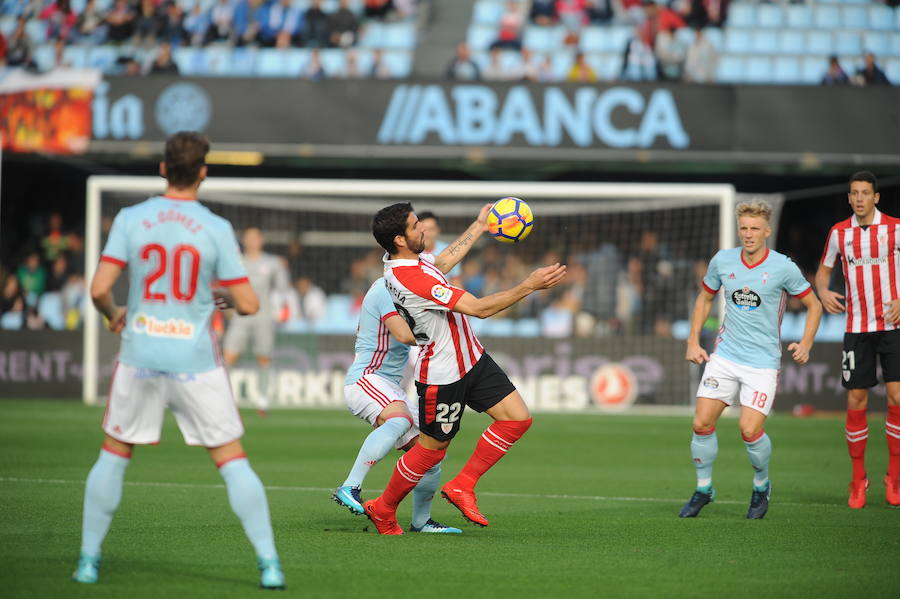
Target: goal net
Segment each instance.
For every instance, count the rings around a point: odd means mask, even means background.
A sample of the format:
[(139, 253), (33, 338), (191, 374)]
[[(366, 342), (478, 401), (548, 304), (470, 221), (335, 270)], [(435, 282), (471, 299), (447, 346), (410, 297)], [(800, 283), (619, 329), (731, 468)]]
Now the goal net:
[[(267, 252), (281, 257), (290, 277), (290, 289), (274, 298), (276, 337), (269, 399), (273, 407), (342, 407), (343, 374), (352, 361), (359, 304), (370, 283), (381, 274), (381, 251), (371, 235), (371, 218), (378, 209), (397, 201), (410, 201), (417, 212), (432, 211), (439, 217), (441, 243), (449, 243), (472, 223), (483, 204), (510, 195), (527, 200), (535, 215), (534, 231), (520, 244), (501, 244), (485, 234), (450, 276), (453, 283), (481, 296), (516, 285), (535, 267), (559, 261), (570, 267), (566, 281), (556, 289), (539, 292), (489, 320), (470, 319), (487, 350), (509, 374), (531, 407), (537, 411), (620, 410), (632, 405), (682, 406), (691, 404), (696, 375), (683, 358), (690, 311), (709, 257), (719, 248), (735, 245), (734, 190), (731, 185), (235, 179), (211, 178), (201, 186), (200, 201), (232, 223), (238, 235), (248, 226), (261, 227)], [(88, 180), (86, 250), (88, 278), (92, 277), (112, 219), (120, 209), (162, 192), (165, 184), (160, 178), (97, 176)], [(94, 309), (85, 311), (83, 398), (90, 404), (104, 402), (118, 345)], [(254, 356), (249, 352), (229, 371), (237, 400), (248, 405), (260, 391)], [(126, 301), (127, 276), (114, 291), (118, 303)], [(714, 314), (707, 326), (709, 340), (717, 327)]]

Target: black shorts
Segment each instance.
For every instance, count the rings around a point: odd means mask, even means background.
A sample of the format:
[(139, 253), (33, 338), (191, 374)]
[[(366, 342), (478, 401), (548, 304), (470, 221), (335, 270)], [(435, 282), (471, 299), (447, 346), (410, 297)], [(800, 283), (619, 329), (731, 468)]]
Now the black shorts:
[(847, 389), (865, 389), (873, 387), (878, 383), (876, 373), (876, 355), (880, 363), (884, 382), (900, 382), (900, 330), (896, 330), (864, 333), (845, 333), (843, 342), (842, 363), (842, 386)]
[(452, 439), (459, 430), (463, 412), (468, 407), (480, 413), (489, 409), (498, 403), (516, 389), (507, 376), (486, 352), (470, 371), (458, 381), (445, 385), (426, 385), (416, 381), (416, 387), (419, 399), (419, 428), (421, 432), (437, 440), (444, 441)]

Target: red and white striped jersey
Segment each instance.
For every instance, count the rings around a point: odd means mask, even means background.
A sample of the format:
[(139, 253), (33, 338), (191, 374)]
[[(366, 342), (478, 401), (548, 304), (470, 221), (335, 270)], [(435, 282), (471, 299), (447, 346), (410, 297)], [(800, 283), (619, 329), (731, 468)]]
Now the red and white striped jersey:
[(416, 381), (430, 385), (446, 385), (460, 380), (478, 361), (484, 352), (469, 323), (466, 315), (451, 311), (466, 291), (450, 285), (446, 278), (434, 264), (431, 256), (420, 256), (419, 260), (405, 259), (391, 260), (386, 254), (384, 272), (386, 284), (398, 311), (406, 320), (415, 336), (420, 349), (415, 368)]
[(876, 209), (872, 224), (866, 227), (860, 226), (855, 215), (834, 225), (829, 233), (821, 262), (831, 269), (840, 255), (845, 280), (846, 333), (859, 333), (892, 330), (898, 327), (893, 323), (885, 321), (884, 316), (888, 302), (899, 297), (898, 288), (898, 252), (900, 248), (900, 236), (898, 232), (900, 220), (883, 214)]

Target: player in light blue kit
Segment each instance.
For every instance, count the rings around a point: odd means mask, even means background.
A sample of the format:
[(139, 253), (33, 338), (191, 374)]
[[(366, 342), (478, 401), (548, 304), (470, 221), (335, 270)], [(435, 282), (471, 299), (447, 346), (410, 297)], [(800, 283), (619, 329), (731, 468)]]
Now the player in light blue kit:
[[(409, 346), (417, 345), (412, 331), (391, 298), (383, 278), (378, 278), (369, 289), (362, 304), (355, 348), (355, 359), (345, 378), (344, 398), (351, 413), (376, 427), (364, 441), (348, 477), (332, 494), (333, 500), (358, 515), (364, 514), (360, 493), (362, 484), (370, 469), (394, 447), (403, 450), (410, 449), (420, 433), (415, 424), (418, 417), (418, 398), (411, 401), (404, 389), (403, 379), (409, 358)], [(443, 525), (431, 519), (431, 504), (440, 480), (440, 463), (428, 471), (413, 491), (413, 511), (410, 532), (461, 533), (460, 529)], [(486, 218), (491, 205), (482, 208), (478, 218), (456, 241), (435, 257), (435, 265), (444, 272), (451, 271), (468, 252), (486, 228)]]
[[(225, 482), (229, 500), (255, 550), (261, 575), (260, 588), (284, 589), (284, 579), (274, 543), (265, 489), (249, 463), (241, 444), (243, 428), (209, 322), (217, 301), (212, 290), (215, 280), (222, 289), (216, 295), (243, 315), (257, 312), (259, 302), (247, 278), (231, 225), (197, 202), (197, 191), (206, 174), (205, 158), (210, 146), (204, 135), (181, 131), (167, 140), (160, 174), (169, 181), (165, 194), (121, 210), (116, 216), (90, 289), (94, 305), (108, 319), (110, 330), (123, 336), (102, 426), (106, 435), (100, 455), (87, 478), (84, 501), (81, 557), (72, 579), (86, 584), (98, 581), (101, 546), (121, 498), (124, 476), (135, 445), (158, 443), (166, 406), (172, 410), (186, 443), (207, 448)], [(113, 285), (126, 267), (130, 270), (127, 308), (115, 305), (112, 295)]]
[[(781, 360), (780, 325), (788, 294), (801, 299), (808, 313), (802, 339), (788, 346), (794, 360), (801, 365), (807, 362), (822, 313), (822, 307), (808, 282), (790, 258), (766, 248), (766, 240), (771, 234), (769, 223), (771, 208), (767, 202), (755, 201), (740, 203), (736, 209), (741, 247), (720, 250), (711, 260), (693, 311), (685, 359), (698, 364), (707, 363), (697, 393), (691, 450), (697, 474), (697, 485), (694, 494), (681, 510), (680, 517), (696, 517), (704, 506), (713, 501), (712, 468), (719, 449), (714, 428), (720, 415), (738, 396), (741, 408), (739, 426), (754, 472), (752, 493), (747, 518), (758, 519), (765, 517), (771, 492), (768, 471), (772, 445), (764, 430), (765, 421), (774, 400)], [(720, 288), (725, 295), (725, 316), (711, 358), (699, 344), (700, 331), (710, 312), (713, 300)]]

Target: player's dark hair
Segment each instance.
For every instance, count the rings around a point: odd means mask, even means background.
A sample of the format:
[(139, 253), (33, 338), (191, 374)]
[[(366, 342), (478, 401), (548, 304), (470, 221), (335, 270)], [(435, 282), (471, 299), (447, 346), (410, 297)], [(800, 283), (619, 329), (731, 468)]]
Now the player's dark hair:
[(434, 219), (435, 223), (439, 225), (440, 221), (436, 214), (430, 211), (425, 211), (418, 214), (418, 220), (423, 221), (429, 219)]
[(851, 184), (854, 182), (868, 182), (872, 185), (874, 194), (878, 192), (878, 187), (877, 180), (874, 174), (868, 171), (858, 171), (851, 176), (848, 182), (848, 193)]
[(405, 234), (408, 216), (413, 210), (410, 202), (394, 204), (379, 210), (373, 218), (372, 229), (373, 235), (381, 247), (390, 254), (394, 254), (397, 250), (394, 240), (396, 236)]
[(196, 183), (200, 175), (200, 171), (205, 164), (205, 159), (210, 147), (208, 138), (200, 133), (191, 131), (181, 131), (171, 136), (166, 142), (164, 160), (166, 171), (166, 178), (170, 185), (181, 188), (188, 187)]

